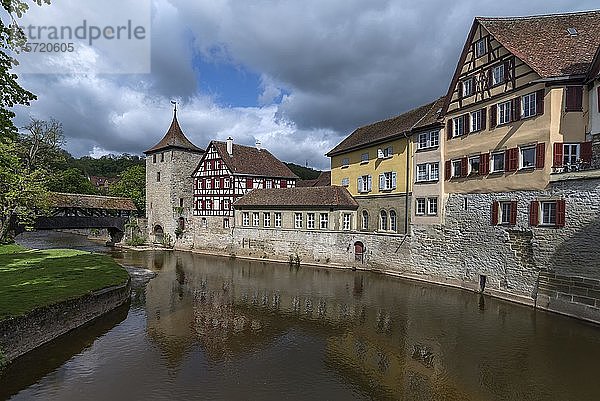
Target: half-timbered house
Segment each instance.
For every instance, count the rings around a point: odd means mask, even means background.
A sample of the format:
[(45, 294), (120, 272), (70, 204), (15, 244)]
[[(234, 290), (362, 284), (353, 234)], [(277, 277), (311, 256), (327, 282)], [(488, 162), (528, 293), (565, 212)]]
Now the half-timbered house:
[(212, 228), (229, 229), (232, 224), (233, 210), (233, 203), (251, 190), (259, 188), (282, 188), (295, 187), (298, 177), (282, 162), (258, 144), (254, 147), (233, 144), (233, 139), (229, 138), (226, 142), (212, 141), (208, 146), (193, 175), (194, 179), (194, 214), (197, 218), (198, 228)]

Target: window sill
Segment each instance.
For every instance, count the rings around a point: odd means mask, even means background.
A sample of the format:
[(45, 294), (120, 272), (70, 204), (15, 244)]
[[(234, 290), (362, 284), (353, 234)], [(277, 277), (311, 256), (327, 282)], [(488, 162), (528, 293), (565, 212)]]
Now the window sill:
[(434, 179), (436, 180), (429, 180), (415, 181), (415, 184), (427, 184), (438, 183), (439, 181), (439, 179)]
[(499, 176), (504, 174), (506, 172), (503, 170), (500, 170), (496, 171), (492, 171), (488, 174), (490, 175)]
[(531, 172), (535, 170), (536, 169), (535, 166), (531, 166), (527, 167), (521, 167), (516, 171), (521, 172)]
[(350, 166), (348, 165), (344, 165), (340, 167), (343, 169), (347, 168)]
[(431, 146), (417, 149), (416, 151), (417, 153), (421, 152), (425, 152), (435, 150), (439, 148), (439, 145), (435, 146)]
[(360, 165), (364, 165), (369, 163), (368, 159), (367, 161), (362, 161), (361, 160)]

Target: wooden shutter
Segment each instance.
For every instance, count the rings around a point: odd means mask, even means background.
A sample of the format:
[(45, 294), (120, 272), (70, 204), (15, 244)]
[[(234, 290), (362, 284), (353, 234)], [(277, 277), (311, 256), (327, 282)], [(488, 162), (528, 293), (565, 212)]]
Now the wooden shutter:
[[(487, 80), (488, 88), (491, 88), (493, 85), (493, 77), (492, 68), (489, 68), (487, 71)], [(489, 49), (488, 50), (489, 52)]]
[(396, 189), (397, 185), (397, 174), (396, 172), (392, 172), (392, 189)]
[(517, 170), (518, 168), (518, 148), (512, 148), (507, 150), (508, 160), (508, 164), (506, 167), (506, 171), (512, 172)]
[(499, 215), (499, 203), (498, 201), (494, 201), (492, 202), (491, 213), (491, 224), (494, 225), (498, 225)]
[(385, 178), (384, 174), (380, 174), (379, 177), (379, 189), (381, 190), (385, 188)]
[(468, 173), (468, 159), (467, 157), (463, 157), (461, 160), (461, 177), (467, 177)]
[(485, 108), (481, 109), (481, 131), (486, 130), (487, 116), (487, 109), (484, 107)]
[(565, 111), (569, 112), (578, 111), (582, 111), (582, 107), (583, 87), (581, 86), (566, 86), (566, 106)]
[(536, 169), (543, 169), (545, 164), (545, 143), (538, 143), (536, 147)]
[(512, 75), (510, 69), (510, 61), (505, 61), (504, 64), (504, 77), (503, 82), (505, 83), (509, 81), (509, 79), (511, 76)]
[(485, 153), (480, 155), (480, 173), (481, 175), (485, 175), (489, 174), (489, 165), (490, 155), (489, 153)]
[(588, 165), (591, 163), (592, 159), (592, 142), (582, 142), (580, 146), (580, 154), (582, 161)]
[(280, 184), (280, 188), (287, 188), (288, 185), (287, 180), (281, 180)]
[(363, 192), (363, 180), (362, 176), (357, 178), (357, 192), (359, 192), (359, 193)]
[(512, 100), (512, 105), (511, 103), (512, 111), (512, 121), (519, 121), (521, 117), (521, 99), (522, 98), (518, 97)]
[(497, 125), (497, 104), (496, 106), (495, 104), (490, 107), (490, 129), (494, 129)]
[(458, 81), (458, 86), (457, 90), (458, 94), (458, 98), (461, 99), (464, 97), (463, 85), (463, 81)]
[(536, 92), (536, 115), (543, 115), (544, 113), (544, 103), (545, 89), (541, 89), (537, 91)]
[(452, 139), (453, 121), (450, 117), (447, 122), (447, 137), (448, 139)]
[(553, 167), (562, 167), (563, 165), (563, 160), (564, 144), (562, 143), (554, 143), (553, 148), (554, 146), (553, 159)]
[(530, 203), (529, 214), (529, 224), (532, 226), (537, 226), (539, 223), (539, 202), (537, 201), (533, 201)]
[(451, 161), (449, 160), (448, 159), (445, 163), (445, 180), (450, 180), (451, 176)]
[(517, 218), (517, 201), (511, 201), (510, 210), (510, 225), (514, 226), (515, 224), (516, 226)]
[(370, 175), (368, 175), (367, 187), (367, 191), (371, 191), (372, 189), (372, 176)]
[(598, 86), (597, 91), (597, 103), (598, 111), (600, 114), (600, 86)]
[(253, 188), (253, 179), (251, 178), (247, 178), (246, 181), (246, 188), (249, 189)]
[(224, 188), (224, 178), (220, 178), (220, 187), (221, 189)]
[(463, 119), (463, 133), (466, 134), (470, 133), (470, 113), (469, 113), (462, 115)]
[(557, 201), (556, 214), (556, 225), (559, 227), (564, 227), (565, 225), (565, 215), (566, 203), (564, 199), (562, 199)]

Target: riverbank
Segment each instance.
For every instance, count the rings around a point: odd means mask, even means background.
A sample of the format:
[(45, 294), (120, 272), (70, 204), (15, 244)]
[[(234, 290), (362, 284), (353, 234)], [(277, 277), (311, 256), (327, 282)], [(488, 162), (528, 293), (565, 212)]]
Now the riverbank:
[(130, 292), (129, 277), (127, 271), (109, 257), (83, 251), (59, 249), (45, 250), (29, 250), (17, 245), (0, 246), (0, 364), (6, 363), (38, 346), (90, 321), (127, 301)]

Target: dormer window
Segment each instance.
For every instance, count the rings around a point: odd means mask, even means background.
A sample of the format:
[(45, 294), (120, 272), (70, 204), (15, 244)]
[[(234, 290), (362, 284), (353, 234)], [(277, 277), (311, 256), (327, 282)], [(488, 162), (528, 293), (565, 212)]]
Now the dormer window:
[(475, 47), (475, 57), (477, 58), (482, 56), (486, 54), (487, 52), (487, 43), (486, 39), (481, 39), (476, 42)]

